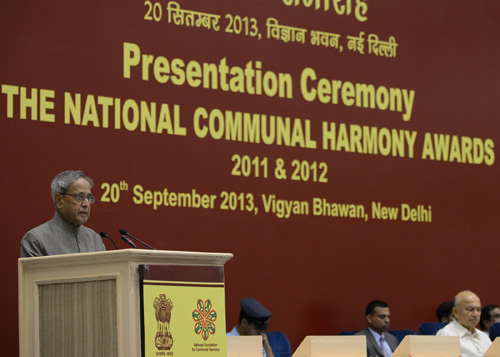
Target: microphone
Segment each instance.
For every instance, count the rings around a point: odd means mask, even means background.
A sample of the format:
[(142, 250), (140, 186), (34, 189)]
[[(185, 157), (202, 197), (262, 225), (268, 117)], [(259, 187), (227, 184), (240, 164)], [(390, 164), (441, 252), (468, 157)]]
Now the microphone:
[(138, 249), (137, 248), (137, 247), (130, 239), (123, 235), (122, 237), (121, 235), (122, 240), (123, 240), (128, 244), (134, 248)]
[[(147, 247), (151, 249), (152, 250), (156, 250), (156, 249), (144, 242), (130, 234), (126, 231), (124, 229), (120, 229), (120, 234), (127, 236), (133, 239)], [(122, 238), (123, 240), (123, 237)]]
[(107, 232), (101, 231), (100, 234), (102, 237), (107, 238), (112, 242), (115, 248), (116, 251), (118, 249), (117, 246), (111, 237), (107, 235), (109, 234), (105, 233)]

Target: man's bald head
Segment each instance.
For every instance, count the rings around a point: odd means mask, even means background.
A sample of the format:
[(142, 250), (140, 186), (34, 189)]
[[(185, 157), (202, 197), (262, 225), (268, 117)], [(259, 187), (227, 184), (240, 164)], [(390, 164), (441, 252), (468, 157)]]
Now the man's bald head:
[(460, 292), (455, 296), (454, 302), (453, 313), (456, 319), (462, 326), (466, 328), (472, 332), (474, 332), (475, 327), (479, 322), (481, 314), (481, 303), (479, 298), (476, 294), (468, 290)]

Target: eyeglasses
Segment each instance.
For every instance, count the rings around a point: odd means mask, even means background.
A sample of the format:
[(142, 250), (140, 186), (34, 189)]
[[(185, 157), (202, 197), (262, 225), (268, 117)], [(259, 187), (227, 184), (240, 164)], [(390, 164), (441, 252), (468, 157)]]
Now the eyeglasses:
[(83, 193), (74, 194), (68, 193), (61, 193), (61, 195), (67, 195), (72, 196), (75, 200), (76, 201), (80, 203), (87, 199), (90, 204), (91, 204), (95, 203), (96, 199), (96, 197), (92, 195), (85, 196)]

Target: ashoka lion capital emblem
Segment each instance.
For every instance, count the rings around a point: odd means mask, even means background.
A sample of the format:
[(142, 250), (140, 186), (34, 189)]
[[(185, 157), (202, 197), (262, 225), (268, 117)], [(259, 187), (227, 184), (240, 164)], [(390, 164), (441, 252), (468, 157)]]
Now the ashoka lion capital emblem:
[(159, 298), (155, 298), (153, 305), (155, 309), (155, 314), (157, 322), (157, 331), (155, 339), (155, 346), (160, 350), (170, 350), (173, 344), (173, 339), (170, 331), (170, 327), (171, 311), (173, 307), (173, 304), (170, 298), (167, 299), (165, 294), (160, 294)]

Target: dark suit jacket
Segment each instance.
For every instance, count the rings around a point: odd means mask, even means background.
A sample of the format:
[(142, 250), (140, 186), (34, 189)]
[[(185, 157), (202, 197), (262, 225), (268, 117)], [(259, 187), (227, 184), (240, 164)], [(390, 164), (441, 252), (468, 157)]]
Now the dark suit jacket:
[[(367, 353), (367, 357), (385, 357), (381, 351), (379, 343), (375, 339), (373, 335), (367, 327), (363, 330), (354, 334), (357, 335), (366, 335)], [(384, 332), (384, 336), (386, 340), (391, 348), (393, 352), (397, 347), (399, 343), (396, 337), (390, 333)]]

